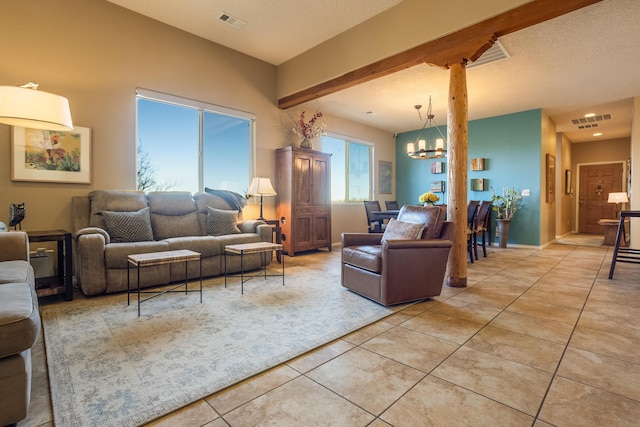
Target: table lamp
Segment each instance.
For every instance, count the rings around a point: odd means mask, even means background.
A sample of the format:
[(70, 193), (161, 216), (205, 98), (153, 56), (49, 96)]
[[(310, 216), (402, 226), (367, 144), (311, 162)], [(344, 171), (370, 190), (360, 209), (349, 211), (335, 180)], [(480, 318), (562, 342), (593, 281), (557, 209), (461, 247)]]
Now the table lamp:
[(620, 215), (620, 208), (619, 210), (620, 203), (628, 203), (628, 197), (626, 192), (610, 192), (608, 196), (608, 198), (607, 202), (610, 203), (616, 203), (616, 219), (618, 219)]
[(252, 181), (247, 193), (250, 195), (255, 195), (260, 196), (260, 215), (258, 220), (266, 220), (263, 216), (263, 196), (273, 196), (277, 195), (273, 187), (269, 178), (259, 177), (255, 177)]

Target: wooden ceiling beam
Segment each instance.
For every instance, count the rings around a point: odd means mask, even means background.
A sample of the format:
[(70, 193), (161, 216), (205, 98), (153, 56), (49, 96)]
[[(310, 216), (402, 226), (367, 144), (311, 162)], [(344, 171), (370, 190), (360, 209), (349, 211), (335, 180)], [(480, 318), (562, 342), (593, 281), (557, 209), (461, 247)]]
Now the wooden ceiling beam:
[(424, 63), (445, 68), (455, 63), (474, 61), (483, 53), (492, 46), (497, 38), (562, 15), (601, 1), (602, 0), (534, 0), (534, 1), (458, 31), (365, 66), (309, 88), (279, 99), (278, 103), (280, 108), (285, 109), (400, 71)]

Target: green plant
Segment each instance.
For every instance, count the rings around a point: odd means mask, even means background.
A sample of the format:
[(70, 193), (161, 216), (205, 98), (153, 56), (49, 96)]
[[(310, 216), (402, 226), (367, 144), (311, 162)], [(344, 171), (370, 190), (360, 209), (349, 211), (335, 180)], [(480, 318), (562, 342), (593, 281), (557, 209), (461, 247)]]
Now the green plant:
[(520, 204), (522, 197), (520, 193), (515, 190), (515, 188), (503, 187), (502, 194), (497, 196), (493, 187), (491, 187), (493, 194), (491, 199), (493, 204), (492, 208), (496, 213), (496, 218), (499, 220), (511, 220), (517, 211), (517, 210), (521, 208)]

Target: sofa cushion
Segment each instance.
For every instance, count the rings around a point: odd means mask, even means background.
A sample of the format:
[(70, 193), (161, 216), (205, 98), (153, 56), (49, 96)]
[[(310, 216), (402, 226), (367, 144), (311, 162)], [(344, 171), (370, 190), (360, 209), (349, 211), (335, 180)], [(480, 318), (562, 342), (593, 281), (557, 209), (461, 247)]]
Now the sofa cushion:
[(214, 256), (219, 256), (221, 253), (220, 245), (217, 237), (211, 236), (186, 236), (184, 237), (169, 238), (164, 240), (164, 242), (168, 243), (170, 250), (175, 250), (188, 249), (200, 253), (203, 259)]
[(130, 242), (149, 241), (154, 240), (150, 221), (149, 208), (145, 208), (135, 212), (126, 212), (104, 211), (103, 215), (105, 222), (106, 229), (110, 236), (111, 242), (116, 243)]
[(32, 284), (23, 282), (21, 283), (7, 283), (0, 285), (0, 358), (21, 352), (32, 347), (38, 336), (40, 328), (40, 321), (36, 297), (32, 289)]
[(363, 269), (371, 271), (376, 273), (380, 273), (382, 269), (381, 245), (363, 245), (361, 246), (350, 246), (343, 248), (342, 253), (343, 262), (349, 264), (356, 266)]
[(28, 262), (20, 260), (15, 260), (13, 261), (5, 261), (1, 263), (0, 274), (0, 284), (6, 283), (27, 282), (33, 282), (33, 274)]
[(90, 226), (106, 229), (103, 216), (103, 211), (116, 211), (133, 212), (147, 207), (147, 199), (144, 192), (136, 191), (104, 190), (97, 190), (89, 193), (90, 205)]
[(392, 240), (412, 240), (419, 239), (421, 236), (424, 228), (424, 224), (409, 223), (396, 220), (397, 219), (392, 218), (387, 225), (382, 238), (381, 241)]
[(241, 233), (240, 229), (237, 226), (238, 215), (239, 211), (233, 210), (222, 210), (208, 207), (207, 228), (207, 234), (214, 236), (220, 236), (230, 234), (237, 234)]
[(190, 236), (200, 236), (202, 235), (196, 211), (196, 205), (190, 192), (173, 191), (175, 192), (152, 192), (147, 195), (150, 210), (151, 222), (154, 236), (156, 240), (162, 240), (168, 238)]
[(104, 255), (105, 269), (126, 269), (128, 266), (127, 257), (131, 254), (135, 254), (157, 252), (167, 251), (171, 249), (169, 245), (166, 241), (150, 241), (146, 242), (111, 243), (105, 246)]

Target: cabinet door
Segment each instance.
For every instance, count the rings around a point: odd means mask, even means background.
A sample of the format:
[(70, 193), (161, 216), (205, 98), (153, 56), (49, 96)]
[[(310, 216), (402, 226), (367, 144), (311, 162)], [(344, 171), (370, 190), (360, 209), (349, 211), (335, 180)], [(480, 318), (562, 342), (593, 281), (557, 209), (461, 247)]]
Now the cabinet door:
[(295, 223), (293, 240), (293, 251), (296, 252), (308, 250), (315, 248), (313, 241), (314, 240), (313, 221), (313, 215), (310, 210), (302, 209), (295, 214)]
[(299, 206), (311, 206), (313, 202), (312, 190), (313, 176), (313, 157), (309, 155), (301, 153), (296, 153), (294, 157), (294, 175), (293, 184), (294, 188), (293, 197), (293, 202)]
[(331, 220), (330, 213), (326, 212), (324, 213), (318, 213), (314, 214), (313, 219), (313, 235), (314, 239), (313, 244), (315, 248), (322, 247), (328, 247), (331, 251)]
[(313, 167), (312, 174), (313, 180), (311, 184), (312, 186), (312, 202), (314, 206), (323, 206), (330, 205), (330, 156), (317, 156), (313, 158)]

